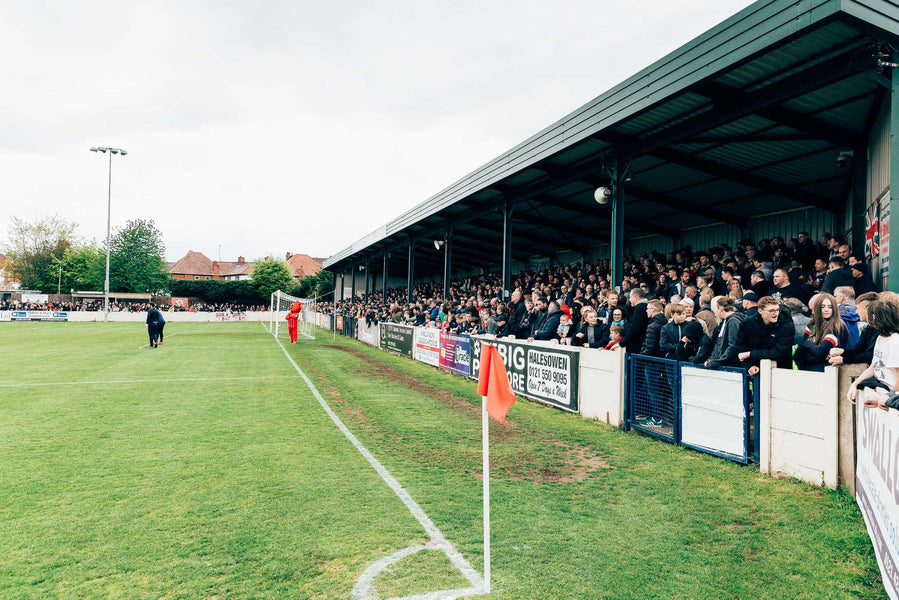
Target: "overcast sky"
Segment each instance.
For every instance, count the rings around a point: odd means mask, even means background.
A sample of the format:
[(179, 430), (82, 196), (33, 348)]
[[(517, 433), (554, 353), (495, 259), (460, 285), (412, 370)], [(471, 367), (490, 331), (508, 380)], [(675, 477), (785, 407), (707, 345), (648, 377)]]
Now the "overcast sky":
[(253, 259), (292, 252), (327, 258), (748, 5), (748, 0), (568, 0), (559, 3), (516, 1), (269, 1), (91, 2), (0, 0), (0, 197), (0, 248), (5, 244), (12, 215), (30, 221), (54, 214), (77, 224), (80, 237), (101, 242), (106, 236), (108, 157), (88, 150), (95, 145), (126, 148), (128, 156), (112, 158), (112, 222), (114, 230), (130, 219), (152, 218), (162, 233), (169, 261), (179, 258), (191, 249), (222, 260)]

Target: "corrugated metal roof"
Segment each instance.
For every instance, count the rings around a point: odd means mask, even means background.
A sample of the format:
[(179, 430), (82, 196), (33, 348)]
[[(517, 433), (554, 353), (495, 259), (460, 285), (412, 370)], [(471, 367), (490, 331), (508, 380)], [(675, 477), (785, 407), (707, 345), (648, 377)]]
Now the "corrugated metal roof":
[[(471, 173), (325, 261), (326, 268), (367, 249), (382, 251), (406, 238), (411, 230), (424, 232), (447, 215), (470, 211), (456, 203), (497, 198), (502, 193), (490, 186), (502, 183), (503, 190), (524, 198), (545, 193), (555, 198), (590, 188), (571, 180), (600, 173), (602, 155), (614, 145), (631, 147), (633, 179), (643, 188), (663, 193), (673, 192), (693, 202), (703, 202), (717, 194), (734, 194), (737, 198), (755, 195), (746, 207), (782, 206), (794, 202), (763, 189), (752, 189), (743, 176), (735, 184), (721, 173), (750, 172), (797, 188), (826, 179), (834, 164), (827, 151), (833, 142), (801, 139), (803, 131), (816, 122), (837, 125), (845, 131), (861, 131), (877, 84), (870, 78), (849, 74), (831, 85), (817, 85), (810, 68), (851, 49), (864, 61), (871, 61), (865, 46), (880, 37), (899, 38), (899, 7), (893, 2), (866, 0), (761, 0)], [(669, 147), (704, 160), (698, 168), (672, 164), (640, 152), (641, 147), (659, 147), (660, 139)], [(766, 86), (796, 76), (802, 86), (791, 86), (783, 99), (764, 104)], [(765, 110), (733, 111), (746, 98), (752, 98)], [(859, 27), (859, 17), (884, 29), (879, 33)], [(547, 184), (546, 172), (563, 171), (557, 184)], [(814, 192), (831, 198), (833, 185), (814, 185), (829, 192)], [(673, 137), (685, 130), (703, 141)], [(726, 209), (742, 215), (741, 201)], [(683, 211), (697, 222), (705, 220), (704, 215)], [(762, 142), (748, 142), (754, 135), (772, 138)], [(597, 216), (599, 226), (608, 216)], [(543, 162), (555, 168), (540, 168)]]

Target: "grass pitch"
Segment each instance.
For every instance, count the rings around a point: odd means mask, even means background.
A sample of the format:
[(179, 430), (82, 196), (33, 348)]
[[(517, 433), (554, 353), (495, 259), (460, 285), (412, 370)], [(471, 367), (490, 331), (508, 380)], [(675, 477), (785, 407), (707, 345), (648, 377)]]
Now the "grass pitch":
[[(147, 341), (141, 324), (2, 323), (0, 337), (0, 598), (350, 598), (354, 584), (370, 563), (428, 538), (419, 523), (328, 418), (275, 342), (258, 323), (168, 324), (163, 347), (138, 349)], [(509, 413), (510, 426), (491, 428), (493, 599), (605, 598), (882, 598), (884, 593), (860, 514), (850, 496), (794, 482), (764, 478), (756, 470), (664, 444), (522, 400)], [(410, 493), (475, 568), (482, 569), (479, 401), (473, 382), (319, 331), (319, 340), (286, 347), (340, 417)], [(377, 589), (384, 598), (468, 585), (442, 554), (426, 551), (398, 563), (377, 577)]]

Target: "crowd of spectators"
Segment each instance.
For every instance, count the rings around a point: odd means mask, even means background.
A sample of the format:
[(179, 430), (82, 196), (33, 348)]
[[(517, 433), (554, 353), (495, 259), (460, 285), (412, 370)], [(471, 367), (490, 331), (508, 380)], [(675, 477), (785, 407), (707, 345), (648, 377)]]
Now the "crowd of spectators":
[[(102, 299), (76, 302), (67, 301), (59, 302), (43, 302), (8, 300), (0, 302), (0, 310), (7, 311), (50, 311), (89, 312), (102, 311), (104, 303)], [(264, 305), (251, 305), (227, 303), (195, 303), (185, 307), (156, 304), (157, 309), (164, 312), (233, 312), (265, 311), (269, 308)], [(137, 303), (109, 301), (109, 312), (146, 312), (151, 306), (146, 303)]]
[(437, 328), (458, 333), (491, 334), (529, 340), (554, 340), (561, 344), (624, 351), (703, 364), (710, 367), (735, 366), (757, 372), (761, 359), (773, 359), (779, 367), (818, 370), (847, 361), (871, 363), (877, 329), (869, 321), (867, 307), (873, 302), (894, 300), (892, 293), (879, 294), (863, 257), (852, 253), (844, 240), (826, 233), (816, 243), (805, 231), (787, 240), (781, 237), (693, 252), (690, 247), (665, 255), (657, 252), (631, 257), (623, 263), (623, 280), (612, 286), (609, 260), (555, 266), (539, 271), (523, 271), (513, 278), (511, 296), (504, 296), (498, 273), (452, 281), (445, 299), (441, 282), (416, 284), (410, 303), (405, 288), (382, 290), (338, 303), (337, 311), (374, 323), (382, 321)]

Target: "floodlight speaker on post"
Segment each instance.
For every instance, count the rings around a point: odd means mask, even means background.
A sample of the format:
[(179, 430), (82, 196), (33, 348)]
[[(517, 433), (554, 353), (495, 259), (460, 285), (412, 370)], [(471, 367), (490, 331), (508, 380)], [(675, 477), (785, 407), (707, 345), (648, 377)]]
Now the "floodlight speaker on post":
[(612, 195), (612, 191), (609, 187), (601, 186), (596, 189), (594, 193), (594, 198), (597, 203), (601, 205), (607, 204)]
[(434, 245), (435, 249), (439, 251), (440, 250), (444, 247), (446, 241), (442, 240), (435, 239), (434, 241)]

